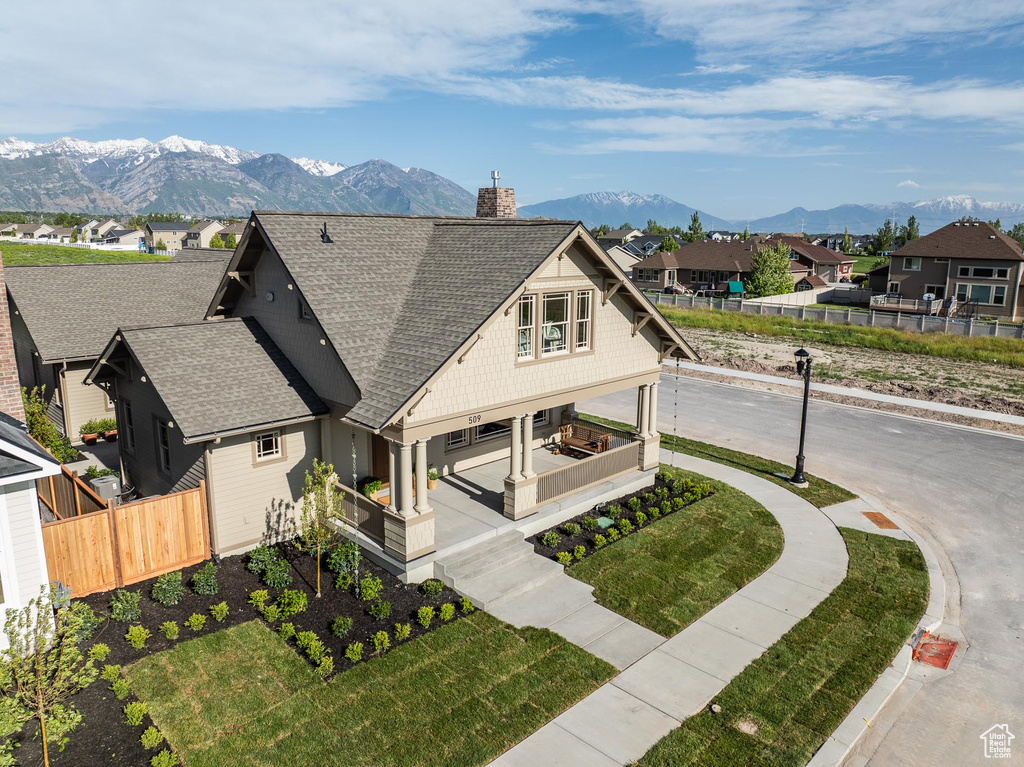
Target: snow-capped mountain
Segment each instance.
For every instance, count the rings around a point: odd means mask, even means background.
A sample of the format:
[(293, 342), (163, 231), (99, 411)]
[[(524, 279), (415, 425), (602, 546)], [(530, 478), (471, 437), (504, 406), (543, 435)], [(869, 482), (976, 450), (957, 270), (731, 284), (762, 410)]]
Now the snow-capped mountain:
[(520, 217), (548, 217), (570, 220), (579, 219), (589, 226), (606, 223), (614, 227), (627, 222), (641, 229), (649, 219), (653, 219), (666, 226), (676, 225), (687, 226), (694, 211), (698, 212), (705, 230), (728, 228), (729, 222), (678, 202), (660, 194), (645, 195), (627, 191), (605, 191), (591, 193), (519, 207)]
[(288, 158), (312, 175), (322, 177), (330, 177), (346, 169), (348, 166), (339, 163), (302, 157), (300, 158)]

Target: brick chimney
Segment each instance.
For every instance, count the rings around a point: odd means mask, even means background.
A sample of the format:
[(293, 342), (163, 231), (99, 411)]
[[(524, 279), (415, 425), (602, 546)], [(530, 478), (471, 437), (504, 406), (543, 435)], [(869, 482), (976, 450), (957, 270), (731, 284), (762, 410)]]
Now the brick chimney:
[(499, 187), (498, 182), (500, 175), (499, 171), (491, 171), (491, 176), (493, 183), (492, 187), (479, 189), (476, 213), (477, 218), (517, 218), (517, 213), (514, 189)]
[(0, 252), (0, 411), (9, 415), (22, 422), (26, 420), (14, 347), (6, 285), (3, 275), (3, 267), (2, 252)]

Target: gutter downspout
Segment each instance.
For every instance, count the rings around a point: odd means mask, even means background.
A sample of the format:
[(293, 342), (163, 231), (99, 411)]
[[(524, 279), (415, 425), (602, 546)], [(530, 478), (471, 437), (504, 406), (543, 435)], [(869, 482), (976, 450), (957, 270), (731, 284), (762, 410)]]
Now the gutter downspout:
[(65, 360), (62, 364), (61, 370), (58, 374), (62, 414), (64, 422), (65, 435), (70, 441), (72, 438), (71, 432), (70, 415), (68, 405), (66, 381), (67, 361)]
[(207, 510), (211, 549), (214, 554), (219, 553), (218, 530), (215, 524), (216, 516), (214, 486), (212, 468), (212, 446), (220, 441), (218, 437), (216, 441), (204, 443), (204, 469), (207, 500)]

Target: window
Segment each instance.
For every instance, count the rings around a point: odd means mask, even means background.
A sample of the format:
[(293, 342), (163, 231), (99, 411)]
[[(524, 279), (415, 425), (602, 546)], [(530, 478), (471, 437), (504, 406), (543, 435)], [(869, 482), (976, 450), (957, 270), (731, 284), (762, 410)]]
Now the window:
[(446, 435), (446, 449), (450, 449), (464, 446), (469, 444), (469, 430), (467, 429), (460, 430), (451, 432)]
[(903, 269), (906, 271), (919, 271), (921, 267), (921, 259), (918, 257), (905, 257), (903, 260)]
[(956, 297), (958, 302), (965, 302), (969, 301), (987, 305), (1005, 306), (1006, 296), (1006, 286), (999, 286), (958, 283), (956, 287)]
[(935, 258), (933, 263), (948, 263), (950, 259), (946, 258)]
[(575, 324), (576, 328), (575, 349), (580, 350), (589, 349), (591, 344), (590, 338), (592, 321), (591, 320), (592, 291), (578, 291), (576, 295), (576, 313)]
[(670, 269), (666, 271), (666, 280), (668, 284), (672, 284), (676, 282), (676, 269)]
[(159, 470), (165, 474), (169, 474), (171, 469), (170, 451), (169, 444), (169, 426), (167, 422), (157, 418), (156, 425), (157, 453), (157, 459)]
[(945, 298), (945, 285), (925, 285), (924, 290), (924, 294), (933, 294), (936, 300), (941, 300)]
[(543, 295), (543, 300), (541, 334), (541, 356), (560, 354), (568, 351), (568, 343), (567, 339), (569, 319), (569, 308), (570, 292)]
[(511, 421), (498, 421), (480, 425), (476, 427), (475, 440), (478, 442), (496, 438), (511, 433)]
[(1008, 268), (977, 267), (959, 266), (958, 271), (958, 277), (969, 277), (979, 279), (1007, 279), (1009, 274)]
[(900, 291), (900, 282), (890, 282), (888, 286), (888, 294), (898, 294)]
[(300, 297), (298, 300), (299, 310), (299, 318), (303, 320), (312, 320), (313, 316), (307, 303)]
[(708, 270), (691, 270), (691, 282), (708, 283), (712, 282), (714, 279), (714, 273)]
[(518, 305), (517, 336), (517, 359), (531, 359), (534, 355), (534, 321), (535, 295), (528, 295), (520, 298)]
[(127, 450), (131, 452), (135, 452), (135, 432), (133, 412), (131, 402), (122, 398), (122, 403), (124, 426), (124, 437)]
[(542, 410), (534, 413), (533, 420), (535, 427), (548, 425), (549, 421), (549, 410)]
[(636, 270), (637, 282), (659, 282), (659, 270), (650, 268), (640, 268)]
[(279, 430), (272, 431), (255, 434), (253, 438), (255, 449), (255, 461), (260, 462), (282, 457), (281, 434)]

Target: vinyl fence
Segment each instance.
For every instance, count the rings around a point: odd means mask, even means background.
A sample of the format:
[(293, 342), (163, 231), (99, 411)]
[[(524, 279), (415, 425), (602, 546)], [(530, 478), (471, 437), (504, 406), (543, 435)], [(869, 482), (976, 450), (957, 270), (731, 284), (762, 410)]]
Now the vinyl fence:
[(851, 307), (820, 307), (773, 305), (749, 300), (688, 296), (648, 293), (648, 298), (657, 305), (737, 312), (767, 316), (781, 316), (855, 326), (888, 328), (925, 333), (934, 332), (971, 337), (1000, 337), (1024, 339), (1024, 324), (929, 316), (921, 314), (881, 311)]
[(42, 525), (44, 547), (50, 579), (70, 587), (75, 597), (124, 586), (201, 562), (209, 557), (210, 549), (208, 523), (205, 500), (205, 482), (199, 488), (116, 506), (111, 505), (99, 511), (59, 520)]

